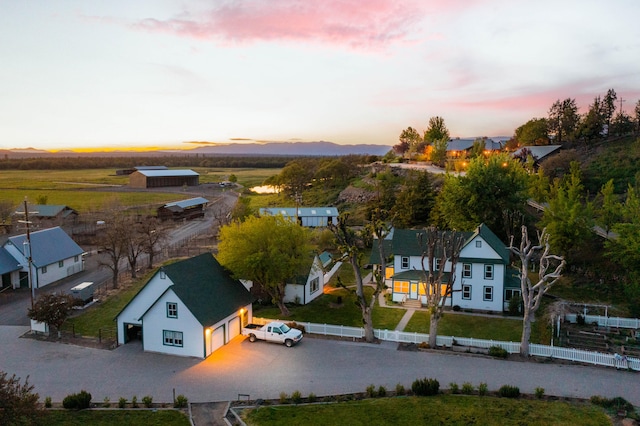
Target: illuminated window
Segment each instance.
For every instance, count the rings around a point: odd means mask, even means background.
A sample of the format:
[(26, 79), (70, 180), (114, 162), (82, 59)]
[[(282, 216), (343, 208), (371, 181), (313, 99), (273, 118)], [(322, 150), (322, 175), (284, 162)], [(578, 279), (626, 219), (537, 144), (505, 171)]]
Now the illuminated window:
[(409, 283), (405, 281), (395, 281), (394, 284), (394, 292), (397, 293), (403, 293), (405, 294), (409, 292)]

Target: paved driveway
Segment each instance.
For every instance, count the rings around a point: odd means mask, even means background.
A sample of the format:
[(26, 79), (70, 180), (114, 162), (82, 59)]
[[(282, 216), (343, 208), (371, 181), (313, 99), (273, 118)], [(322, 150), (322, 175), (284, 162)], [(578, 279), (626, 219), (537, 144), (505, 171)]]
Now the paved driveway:
[(435, 377), (445, 389), (450, 382), (478, 384), (485, 381), (492, 391), (504, 384), (517, 385), (523, 392), (532, 393), (537, 386), (545, 388), (546, 394), (587, 398), (593, 395), (621, 396), (640, 407), (639, 374), (605, 368), (547, 363), (517, 362), (439, 353), (397, 351), (395, 343), (369, 344), (307, 338), (294, 348), (263, 342), (250, 343), (240, 336), (205, 360), (177, 357), (143, 352), (139, 343), (128, 344), (111, 351), (44, 342), (18, 337), (27, 331), (28, 327), (2, 326), (0, 330), (0, 369), (23, 378), (29, 376), (41, 398), (51, 396), (54, 401), (60, 401), (68, 394), (84, 389), (92, 393), (95, 402), (108, 396), (112, 402), (124, 397), (152, 395), (155, 402), (172, 401), (173, 390), (195, 402), (235, 400), (239, 394), (249, 394), (251, 398), (278, 398), (281, 392), (291, 393), (297, 389), (305, 396), (312, 392), (319, 396), (329, 394), (364, 391), (369, 384), (383, 385), (392, 391), (398, 382), (408, 388), (416, 378)]

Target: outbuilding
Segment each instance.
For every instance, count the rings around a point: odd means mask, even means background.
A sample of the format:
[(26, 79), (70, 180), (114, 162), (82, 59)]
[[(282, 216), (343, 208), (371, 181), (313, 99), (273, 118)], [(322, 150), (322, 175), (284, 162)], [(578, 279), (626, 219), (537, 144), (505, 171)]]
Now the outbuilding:
[(198, 256), (177, 262), (161, 267), (116, 317), (117, 325), (118, 344), (123, 344), (133, 339), (141, 338), (144, 351), (200, 358), (205, 358), (240, 334), (242, 327), (251, 321), (253, 297), (240, 281), (232, 278), (228, 271), (221, 266), (211, 253), (205, 253)]
[(129, 175), (130, 182), (129, 185), (134, 188), (150, 188), (157, 187), (180, 186), (199, 186), (199, 174), (193, 170), (185, 169), (183, 170), (137, 170)]

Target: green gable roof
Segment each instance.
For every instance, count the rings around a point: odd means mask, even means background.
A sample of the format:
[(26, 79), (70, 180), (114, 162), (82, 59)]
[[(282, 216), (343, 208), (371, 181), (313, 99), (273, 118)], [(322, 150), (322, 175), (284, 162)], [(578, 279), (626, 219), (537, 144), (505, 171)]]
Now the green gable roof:
[(180, 299), (203, 326), (208, 326), (214, 324), (248, 304), (253, 302), (254, 298), (239, 280), (233, 279), (228, 271), (220, 265), (211, 253), (205, 253), (198, 256), (171, 264), (160, 268), (172, 281), (173, 285), (169, 287)]
[(477, 236), (479, 236), (485, 240), (491, 247), (502, 259), (503, 263), (508, 264), (509, 262), (509, 250), (503, 242), (483, 223), (476, 228), (474, 233), (470, 236), (465, 244), (467, 244)]

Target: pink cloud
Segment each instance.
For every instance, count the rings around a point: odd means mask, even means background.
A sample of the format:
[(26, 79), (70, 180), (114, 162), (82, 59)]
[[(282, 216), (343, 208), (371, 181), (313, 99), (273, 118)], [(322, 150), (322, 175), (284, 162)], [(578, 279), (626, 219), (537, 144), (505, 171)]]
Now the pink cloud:
[(342, 0), (311, 1), (305, 0), (237, 0), (196, 16), (186, 12), (181, 16), (168, 20), (146, 19), (139, 22), (134, 26), (140, 29), (170, 33), (185, 37), (243, 43), (247, 42), (280, 40), (293, 41), (315, 41), (332, 44), (341, 44), (353, 47), (368, 46), (378, 46), (409, 39), (419, 23), (428, 15), (454, 12), (465, 6), (463, 1), (446, 1), (426, 2), (419, 0), (406, 0), (401, 2), (392, 0), (369, 0), (365, 2)]

